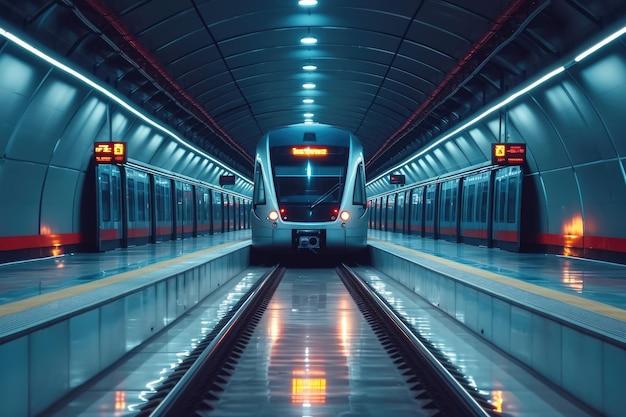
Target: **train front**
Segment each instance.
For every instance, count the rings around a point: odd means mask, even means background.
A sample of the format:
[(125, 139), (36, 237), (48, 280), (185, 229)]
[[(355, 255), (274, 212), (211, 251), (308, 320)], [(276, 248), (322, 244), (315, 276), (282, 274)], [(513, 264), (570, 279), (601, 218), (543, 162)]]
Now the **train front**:
[(253, 247), (260, 250), (283, 253), (288, 250), (335, 254), (345, 252), (353, 252), (365, 249), (367, 242), (367, 226), (364, 166), (361, 144), (348, 132), (334, 128), (319, 126), (314, 127), (301, 126), (287, 128), (269, 133), (259, 145), (255, 170), (255, 186), (251, 222)]

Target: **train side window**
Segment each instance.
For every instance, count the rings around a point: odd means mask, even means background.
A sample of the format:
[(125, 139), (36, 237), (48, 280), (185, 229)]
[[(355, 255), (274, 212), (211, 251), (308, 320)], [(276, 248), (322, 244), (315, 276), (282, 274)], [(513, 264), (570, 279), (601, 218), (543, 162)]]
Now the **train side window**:
[(354, 189), (353, 198), (353, 205), (361, 205), (365, 206), (367, 204), (366, 197), (365, 184), (363, 180), (364, 176), (363, 165), (361, 162), (358, 167), (357, 172)]
[(496, 195), (498, 199), (497, 208), (497, 216), (498, 222), (503, 223), (505, 219), (505, 211), (506, 195), (505, 193), (506, 189), (502, 183), (504, 181), (498, 181), (496, 185)]
[(146, 207), (145, 188), (145, 184), (142, 182), (137, 182), (137, 189), (138, 211), (138, 221), (146, 221), (146, 213), (147, 205)]
[(468, 188), (467, 204), (465, 216), (465, 220), (469, 222), (473, 222), (474, 220), (474, 204), (476, 188), (475, 184), (471, 184)]
[(120, 214), (120, 195), (121, 185), (119, 176), (113, 176), (112, 179), (113, 180), (111, 184), (112, 188), (112, 203), (111, 207), (112, 211), (112, 221), (119, 221), (121, 217)]
[(258, 205), (266, 205), (266, 196), (263, 178), (261, 164), (257, 164), (255, 168), (255, 176), (254, 183), (255, 185), (253, 195), (253, 207), (256, 207)]
[(507, 206), (507, 223), (515, 223), (516, 219), (516, 211), (517, 203), (516, 205), (517, 195), (517, 182), (513, 178), (509, 178), (507, 198), (508, 199)]
[(129, 178), (127, 182), (127, 199), (128, 221), (135, 221), (135, 211), (134, 202), (135, 188), (134, 184), (135, 184), (133, 179)]
[(110, 178), (108, 174), (101, 174), (100, 185), (101, 183), (101, 197), (102, 215), (101, 222), (109, 222), (111, 219), (111, 201), (110, 192), (111, 194), (110, 185)]
[(489, 197), (487, 184), (484, 181), (479, 183), (478, 193), (480, 197), (480, 222), (485, 223), (487, 220), (488, 197)]

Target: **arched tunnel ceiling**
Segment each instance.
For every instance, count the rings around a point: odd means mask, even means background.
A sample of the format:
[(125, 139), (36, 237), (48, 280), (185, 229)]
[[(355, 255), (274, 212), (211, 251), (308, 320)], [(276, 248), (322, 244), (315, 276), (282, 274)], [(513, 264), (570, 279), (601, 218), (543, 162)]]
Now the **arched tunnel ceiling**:
[[(303, 122), (305, 113), (313, 113), (313, 121), (349, 129), (363, 141), (369, 178), (411, 154), (443, 130), (530, 77), (626, 13), (623, 0), (571, 0), (549, 1), (515, 0), (319, 0), (316, 6), (301, 7), (296, 0), (235, 1), (213, 0), (0, 0), (0, 16), (27, 34), (115, 88), (143, 108), (178, 130), (181, 135), (247, 175), (251, 173), (256, 143), (263, 133), (282, 126)], [(300, 39), (308, 35), (318, 38), (315, 45), (302, 44)], [(305, 90), (303, 83), (314, 82), (316, 89)], [(302, 69), (305, 64), (316, 65), (314, 72)], [(302, 102), (306, 97), (315, 100), (311, 105)]]

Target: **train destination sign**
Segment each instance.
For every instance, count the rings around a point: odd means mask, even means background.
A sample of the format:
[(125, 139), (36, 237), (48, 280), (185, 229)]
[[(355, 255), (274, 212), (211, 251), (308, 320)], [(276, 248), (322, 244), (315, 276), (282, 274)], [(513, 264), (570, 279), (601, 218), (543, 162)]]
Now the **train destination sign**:
[(497, 143), (492, 145), (492, 164), (497, 165), (521, 165), (525, 163), (526, 159), (526, 144), (514, 143)]
[(328, 148), (312, 147), (292, 147), (292, 155), (297, 156), (315, 157), (318, 156), (328, 156)]
[(126, 151), (126, 147), (124, 142), (94, 142), (94, 154), (96, 163), (125, 163), (127, 159)]

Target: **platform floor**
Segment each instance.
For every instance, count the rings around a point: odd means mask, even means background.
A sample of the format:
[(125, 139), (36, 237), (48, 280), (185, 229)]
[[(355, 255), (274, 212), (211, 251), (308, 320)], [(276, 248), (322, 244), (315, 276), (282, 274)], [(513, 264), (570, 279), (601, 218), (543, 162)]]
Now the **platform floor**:
[(541, 287), (575, 295), (583, 298), (626, 310), (626, 265), (548, 254), (515, 253), (493, 248), (488, 248), (433, 239), (375, 230), (369, 230), (368, 235), (369, 241), (379, 241), (396, 245), (501, 275)]
[(0, 305), (16, 301), (104, 278), (189, 254), (217, 246), (237, 241), (249, 239), (251, 235), (250, 229), (199, 237), (124, 248), (98, 253), (71, 253), (47, 258), (0, 264)]

